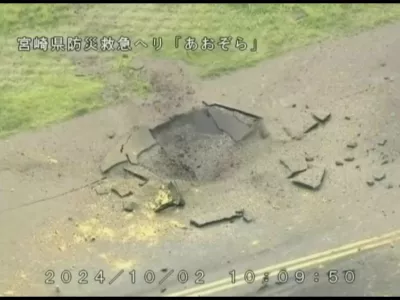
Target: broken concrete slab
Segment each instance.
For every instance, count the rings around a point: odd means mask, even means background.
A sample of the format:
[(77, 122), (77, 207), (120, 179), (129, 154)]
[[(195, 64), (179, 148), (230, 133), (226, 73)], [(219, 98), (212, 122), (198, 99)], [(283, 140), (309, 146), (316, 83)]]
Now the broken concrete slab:
[(311, 114), (318, 122), (324, 123), (330, 119), (331, 115), (331, 113), (327, 111), (321, 110), (313, 110), (312, 109)]
[(151, 172), (147, 170), (141, 166), (137, 165), (131, 165), (124, 167), (124, 171), (133, 176), (139, 180), (139, 186), (144, 186), (150, 180)]
[(157, 143), (153, 137), (151, 133), (149, 128), (145, 127), (139, 127), (134, 130), (130, 136), (128, 141), (124, 144), (123, 149), (124, 154), (128, 157), (130, 164), (138, 164), (137, 159), (140, 154), (153, 146)]
[(170, 207), (175, 206), (180, 207), (185, 205), (185, 202), (178, 188), (175, 183), (171, 182), (167, 185), (168, 186), (162, 185), (158, 191), (156, 196), (152, 203), (150, 205), (154, 212), (160, 212)]
[(243, 217), (243, 210), (237, 210), (239, 211), (235, 211), (233, 214), (227, 215), (226, 213), (216, 212), (200, 217), (198, 216), (194, 219), (190, 219), (190, 225), (194, 226), (195, 227), (200, 228), (226, 222), (231, 222), (235, 221), (235, 220)]
[(287, 178), (291, 178), (304, 171), (307, 170), (308, 166), (304, 158), (300, 156), (288, 156), (280, 159), (280, 163), (286, 168), (287, 172)]
[(118, 195), (119, 197), (124, 198), (129, 196), (133, 194), (133, 190), (136, 188), (137, 188), (136, 182), (129, 180), (122, 180), (114, 183), (111, 187), (111, 191)]
[(315, 166), (311, 168), (299, 174), (299, 175), (292, 179), (292, 182), (296, 185), (304, 187), (310, 189), (314, 190), (318, 190), (322, 184), (325, 174), (325, 168), (317, 166)]
[(109, 151), (103, 160), (100, 166), (101, 172), (104, 173), (108, 172), (110, 170), (114, 167), (120, 164), (128, 161), (128, 159), (125, 154), (121, 151), (121, 147), (126, 141), (129, 137), (129, 135), (125, 135), (124, 137), (120, 139), (118, 143)]
[(216, 107), (208, 107), (208, 111), (214, 120), (218, 128), (228, 134), (233, 140), (237, 142), (242, 140), (252, 132), (252, 127), (247, 125), (241, 121), (233, 115), (227, 113)]

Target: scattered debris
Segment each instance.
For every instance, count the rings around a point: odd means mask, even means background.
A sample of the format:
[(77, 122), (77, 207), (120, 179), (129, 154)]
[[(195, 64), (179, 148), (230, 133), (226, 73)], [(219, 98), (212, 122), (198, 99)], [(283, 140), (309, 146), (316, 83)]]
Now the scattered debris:
[(314, 190), (318, 190), (321, 185), (323, 181), (325, 174), (325, 168), (321, 167), (317, 167), (315, 166), (310, 169), (306, 170), (306, 171), (301, 173), (296, 177), (292, 180), (293, 183), (300, 186)]
[(379, 146), (385, 146), (387, 142), (387, 139), (385, 139), (379, 142), (378, 143)]
[(351, 120), (351, 117), (349, 116), (345, 116), (345, 120)]
[(358, 145), (358, 143), (354, 141), (353, 142), (349, 142), (347, 145), (347, 147), (353, 149), (357, 147)]
[(343, 162), (339, 161), (335, 161), (335, 165), (338, 166), (342, 166), (345, 164)]
[(288, 171), (288, 175), (286, 177), (291, 178), (304, 171), (307, 170), (308, 166), (304, 159), (299, 157), (289, 156), (288, 157), (282, 158), (281, 157), (280, 162)]
[(372, 187), (375, 183), (373, 180), (367, 180), (366, 182), (368, 186)]
[(381, 165), (384, 165), (389, 163), (389, 161), (390, 160), (386, 159), (382, 161)]
[(392, 183), (390, 183), (387, 185), (387, 189), (392, 189), (394, 187)]
[(173, 206), (184, 206), (185, 203), (183, 198), (177, 187), (174, 183), (170, 182), (167, 186), (163, 185), (160, 188), (153, 203), (151, 203), (151, 207), (155, 212), (159, 212)]
[(381, 172), (382, 173), (375, 173), (373, 176), (374, 180), (377, 181), (381, 181), (385, 179), (386, 178), (386, 174)]
[(331, 113), (326, 111), (320, 110), (313, 110), (311, 113), (314, 118), (318, 121), (322, 123), (324, 123), (330, 119), (331, 115)]
[(162, 267), (161, 272), (166, 273), (168, 270), (168, 268), (163, 268)]
[(352, 156), (347, 156), (349, 157), (344, 158), (344, 161), (349, 162), (351, 162), (355, 160), (356, 159)]
[(248, 223), (252, 223), (254, 220), (254, 218), (246, 214), (244, 214), (243, 217), (244, 222)]
[(235, 213), (231, 215), (224, 215), (218, 212), (207, 216), (202, 217), (204, 218), (198, 217), (195, 218), (197, 219), (191, 219), (189, 224), (198, 228), (201, 228), (212, 225), (225, 222), (232, 222), (236, 220), (236, 219), (243, 218), (244, 212), (243, 210), (237, 210), (239, 211), (235, 211)]
[(126, 212), (133, 212), (137, 206), (137, 204), (133, 201), (128, 201), (128, 200), (123, 202), (123, 210)]
[(360, 169), (360, 165), (356, 165), (355, 167), (356, 169)]
[(138, 164), (137, 159), (140, 154), (144, 151), (150, 148), (156, 144), (156, 142), (153, 137), (148, 127), (138, 127), (130, 136), (128, 141), (124, 145), (123, 151), (125, 155), (131, 164)]
[(163, 293), (168, 289), (164, 287), (164, 289), (163, 287), (160, 291), (160, 293)]
[(385, 75), (384, 80), (389, 81), (394, 81), (394, 77), (390, 76), (386, 76)]

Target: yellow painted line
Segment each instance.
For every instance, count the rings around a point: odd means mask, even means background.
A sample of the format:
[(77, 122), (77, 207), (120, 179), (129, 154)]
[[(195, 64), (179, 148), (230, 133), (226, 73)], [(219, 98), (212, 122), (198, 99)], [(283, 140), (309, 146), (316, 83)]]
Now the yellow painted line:
[[(399, 230), (376, 237), (371, 238), (356, 242), (301, 258), (279, 264), (254, 271), (256, 276), (263, 276), (264, 273), (269, 272), (270, 276), (278, 274), (280, 270), (285, 269), (287, 270), (302, 269), (313, 266), (332, 261), (355, 254), (356, 253), (372, 249), (392, 243), (396, 241), (400, 240), (400, 230)], [(183, 291), (170, 294), (167, 296), (200, 296), (207, 295), (246, 284), (243, 273), (238, 275), (235, 283), (231, 284), (231, 279), (229, 273), (226, 278), (211, 283), (188, 289)]]

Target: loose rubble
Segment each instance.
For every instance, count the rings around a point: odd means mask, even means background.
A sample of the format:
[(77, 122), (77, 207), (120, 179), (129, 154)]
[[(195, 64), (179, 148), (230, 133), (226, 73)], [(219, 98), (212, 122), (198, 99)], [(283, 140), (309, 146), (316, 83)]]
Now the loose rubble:
[(283, 158), (280, 159), (280, 163), (286, 168), (287, 172), (287, 178), (291, 178), (304, 171), (307, 170), (308, 166), (304, 158), (302, 157), (296, 157), (291, 156)]
[(318, 121), (322, 123), (324, 123), (330, 119), (331, 115), (331, 113), (323, 110), (315, 110), (311, 111), (312, 116)]
[(378, 172), (380, 173), (375, 173), (373, 176), (374, 180), (377, 181), (381, 181), (385, 179), (386, 178), (386, 174), (382, 172)]

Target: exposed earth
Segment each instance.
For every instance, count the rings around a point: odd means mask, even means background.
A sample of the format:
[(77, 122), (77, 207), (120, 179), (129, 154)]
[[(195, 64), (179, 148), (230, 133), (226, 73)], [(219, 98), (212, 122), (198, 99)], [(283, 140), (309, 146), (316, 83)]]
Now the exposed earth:
[[(6, 295), (84, 295), (103, 294), (124, 295), (168, 293), (168, 282), (158, 285), (165, 269), (186, 270), (191, 284), (204, 272), (204, 280), (221, 269), (234, 269), (238, 272), (307, 255), (380, 234), (399, 228), (400, 160), (400, 58), (399, 23), (340, 40), (319, 44), (217, 79), (200, 81), (182, 64), (164, 60), (143, 62), (143, 69), (150, 77), (155, 94), (148, 99), (129, 101), (38, 131), (20, 133), (0, 142), (0, 220), (2, 231), (0, 238), (1, 255), (0, 292)], [(139, 180), (121, 168), (102, 173), (100, 167), (108, 153), (139, 128), (153, 129), (177, 115), (204, 107), (203, 101), (239, 109), (262, 118), (269, 135), (250, 137), (238, 142), (225, 137), (236, 149), (225, 157), (227, 142), (217, 143), (213, 150), (202, 150), (198, 157), (205, 169), (192, 165), (196, 171), (193, 177), (175, 176), (164, 163), (158, 168), (153, 157), (138, 160), (145, 178)], [(170, 181), (176, 182), (185, 205), (178, 205), (156, 212), (149, 204), (161, 185), (167, 186)], [(194, 226), (199, 219), (212, 221), (216, 213), (229, 221), (202, 228)], [(144, 139), (138, 139), (131, 147), (136, 148), (156, 149)], [(152, 270), (156, 277), (153, 284), (144, 283), (145, 270)], [(128, 192), (117, 195), (115, 185), (130, 184)], [(154, 139), (170, 154), (175, 152), (165, 144), (170, 140)], [(125, 273), (110, 286), (109, 280), (122, 269)], [(136, 270), (136, 284), (130, 284), (132, 269)], [(294, 290), (285, 294), (313, 295)], [(100, 272), (106, 278), (104, 284), (99, 284)], [(214, 167), (223, 160), (216, 175)], [(248, 289), (241, 294), (254, 294)], [(125, 161), (123, 167), (132, 166)]]

